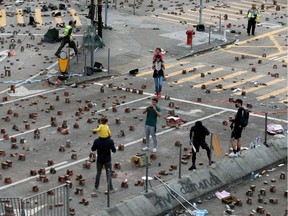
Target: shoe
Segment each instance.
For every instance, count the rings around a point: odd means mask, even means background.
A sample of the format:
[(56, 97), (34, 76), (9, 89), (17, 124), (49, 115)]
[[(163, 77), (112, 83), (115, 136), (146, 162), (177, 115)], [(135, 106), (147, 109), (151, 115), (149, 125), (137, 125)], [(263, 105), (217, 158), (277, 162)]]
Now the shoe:
[(250, 33), (248, 33), (248, 36), (250, 36)]
[(142, 151), (146, 151), (150, 149), (147, 147), (144, 147), (142, 150)]
[(162, 96), (162, 92), (159, 92), (158, 95), (160, 98)]
[(156, 99), (158, 99), (160, 97), (158, 92), (156, 95)]
[(254, 36), (255, 36), (255, 34), (251, 34)]
[(96, 189), (95, 187), (94, 191), (99, 194), (102, 192), (97, 188), (98, 189)]
[(155, 148), (154, 147), (152, 152), (155, 153), (157, 152), (157, 149)]
[[(110, 191), (110, 194), (112, 194), (117, 192), (117, 189), (113, 189), (115, 188), (111, 189), (110, 189), (109, 193)], [(105, 194), (108, 194), (108, 191), (105, 191)]]
[(192, 171), (190, 170), (196, 170), (196, 166), (194, 165), (192, 165), (188, 170)]
[(238, 157), (237, 152), (236, 154), (233, 152), (232, 152), (227, 156), (231, 158)]

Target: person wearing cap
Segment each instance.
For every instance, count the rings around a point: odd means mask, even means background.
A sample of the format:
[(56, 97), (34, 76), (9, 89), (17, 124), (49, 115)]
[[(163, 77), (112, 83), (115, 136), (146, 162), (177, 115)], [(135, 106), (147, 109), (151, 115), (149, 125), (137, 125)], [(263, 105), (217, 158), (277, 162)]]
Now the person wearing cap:
[(76, 43), (74, 42), (72, 37), (73, 27), (75, 24), (75, 22), (71, 20), (70, 20), (68, 24), (68, 25), (65, 26), (64, 33), (63, 32), (64, 37), (62, 39), (61, 44), (57, 51), (56, 50), (55, 56), (59, 57), (59, 55), (64, 46), (68, 43), (70, 45), (68, 46), (74, 49), (75, 55), (78, 55), (78, 51), (76, 45)]
[(243, 128), (241, 125), (241, 120), (243, 111), (247, 108), (243, 106), (243, 102), (241, 99), (237, 99), (235, 102), (235, 107), (238, 108), (237, 115), (236, 113), (235, 118), (230, 119), (231, 123), (230, 127), (232, 131), (231, 134), (231, 143), (233, 151), (227, 156), (231, 157), (236, 157), (240, 156), (241, 150), (241, 145), (240, 140)]
[(188, 169), (191, 170), (196, 170), (196, 164), (195, 166), (196, 158), (197, 151), (198, 153), (201, 145), (201, 148), (206, 150), (208, 159), (210, 165), (210, 160), (212, 164), (213, 163), (215, 162), (211, 161), (211, 151), (208, 145), (205, 140), (206, 136), (210, 135), (210, 133), (208, 129), (204, 126), (203, 125), (201, 121), (197, 121), (194, 126), (191, 127), (190, 132), (190, 144), (192, 147), (192, 166)]
[(252, 28), (252, 33), (253, 37), (255, 35), (255, 31), (256, 25), (257, 20), (259, 20), (260, 14), (259, 10), (256, 8), (256, 4), (252, 4), (252, 7), (248, 10), (247, 15), (248, 20), (247, 33), (249, 37), (250, 35), (251, 30)]

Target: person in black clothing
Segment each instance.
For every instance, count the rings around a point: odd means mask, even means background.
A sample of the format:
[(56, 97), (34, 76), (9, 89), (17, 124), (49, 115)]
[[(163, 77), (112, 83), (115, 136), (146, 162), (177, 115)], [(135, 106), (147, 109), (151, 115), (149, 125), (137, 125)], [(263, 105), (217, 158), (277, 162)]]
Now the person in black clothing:
[(190, 145), (192, 145), (192, 166), (188, 169), (191, 170), (195, 170), (196, 168), (195, 161), (196, 163), (196, 155), (199, 151), (201, 145), (201, 148), (206, 150), (208, 159), (209, 159), (209, 163), (210, 165), (211, 157), (211, 151), (208, 145), (205, 140), (205, 137), (210, 134), (210, 133), (206, 127), (202, 125), (202, 123), (201, 121), (197, 121), (194, 126), (191, 127), (190, 132)]
[[(95, 139), (92, 147), (91, 148), (92, 151), (97, 151), (97, 172), (95, 182), (95, 189), (98, 190), (101, 174), (103, 166), (105, 167), (106, 173), (106, 175), (107, 183), (109, 178), (108, 178), (111, 171), (112, 170), (111, 159), (111, 150), (114, 154), (116, 151), (116, 150), (114, 142), (110, 137), (106, 138), (99, 138)], [(113, 187), (111, 177), (110, 178), (110, 179), (109, 185), (111, 193), (112, 192), (116, 190)], [(110, 173), (109, 170), (108, 169), (110, 169)]]
[(236, 115), (234, 119), (231, 118), (230, 121), (232, 122), (230, 126), (231, 130), (232, 128), (231, 139), (231, 143), (233, 150), (228, 156), (231, 157), (236, 157), (240, 156), (241, 145), (240, 140), (243, 128), (241, 125), (241, 120), (245, 107), (243, 106), (243, 102), (241, 99), (237, 99), (235, 102), (235, 107), (238, 108), (237, 114)]

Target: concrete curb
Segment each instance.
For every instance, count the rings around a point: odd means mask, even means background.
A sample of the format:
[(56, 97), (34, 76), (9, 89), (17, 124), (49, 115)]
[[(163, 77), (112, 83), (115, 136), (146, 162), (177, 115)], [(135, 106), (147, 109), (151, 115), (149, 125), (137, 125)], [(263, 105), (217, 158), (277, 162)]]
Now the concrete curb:
[[(180, 179), (172, 180), (168, 185), (174, 190), (186, 199), (190, 200), (234, 182), (249, 175), (254, 171), (255, 172), (285, 159), (287, 159), (287, 137), (284, 138), (272, 140), (273, 145), (268, 148), (263, 145), (263, 146), (244, 152), (245, 157), (232, 159), (228, 158), (223, 159), (215, 168), (210, 167), (206, 169), (198, 170), (187, 176), (184, 176)], [(120, 204), (118, 204), (114, 207), (95, 213), (89, 215), (92, 216), (107, 216), (111, 215), (116, 216), (141, 216), (145, 215), (147, 216), (160, 215), (171, 209), (175, 208), (180, 205), (167, 191), (164, 186), (160, 186), (145, 194), (142, 194), (133, 198), (124, 201)]]

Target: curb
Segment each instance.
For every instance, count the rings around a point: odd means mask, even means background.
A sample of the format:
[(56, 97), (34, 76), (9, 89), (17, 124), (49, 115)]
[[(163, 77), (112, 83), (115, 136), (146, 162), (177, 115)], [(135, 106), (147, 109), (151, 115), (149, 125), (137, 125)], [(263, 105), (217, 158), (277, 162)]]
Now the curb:
[[(171, 188), (182, 196), (187, 200), (191, 200), (208, 193), (223, 187), (245, 177), (249, 176), (253, 172), (263, 169), (287, 158), (286, 149), (287, 151), (287, 137), (280, 139), (272, 140), (273, 145), (269, 147), (269, 151), (266, 150), (268, 149), (265, 145), (254, 149), (246, 150), (244, 158), (237, 158), (233, 159), (229, 158), (225, 158), (218, 164), (216, 168), (209, 167), (209, 168), (196, 171), (191, 174), (184, 176), (180, 179), (171, 180), (168, 184)], [(123, 201), (115, 206), (99, 212), (90, 214), (90, 216), (108, 216), (112, 215), (115, 216), (162, 215), (166, 212), (179, 206), (179, 203), (169, 194), (164, 186), (160, 186), (145, 194), (142, 194), (130, 199)]]

